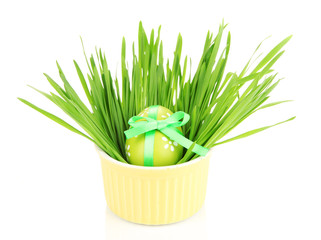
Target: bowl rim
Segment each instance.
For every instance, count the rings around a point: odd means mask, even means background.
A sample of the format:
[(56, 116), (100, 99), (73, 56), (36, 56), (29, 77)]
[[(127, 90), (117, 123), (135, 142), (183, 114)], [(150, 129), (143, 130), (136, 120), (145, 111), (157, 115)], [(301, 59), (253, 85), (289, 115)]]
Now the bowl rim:
[(95, 144), (95, 148), (99, 155), (103, 156), (105, 160), (111, 161), (113, 163), (118, 165), (122, 167), (137, 169), (152, 171), (156, 171), (160, 170), (171, 169), (179, 168), (195, 164), (206, 158), (210, 157), (213, 149), (210, 149), (206, 156), (203, 157), (201, 156), (195, 159), (184, 163), (172, 165), (164, 166), (145, 166), (135, 165), (127, 163), (124, 163), (120, 161), (113, 158), (106, 153)]

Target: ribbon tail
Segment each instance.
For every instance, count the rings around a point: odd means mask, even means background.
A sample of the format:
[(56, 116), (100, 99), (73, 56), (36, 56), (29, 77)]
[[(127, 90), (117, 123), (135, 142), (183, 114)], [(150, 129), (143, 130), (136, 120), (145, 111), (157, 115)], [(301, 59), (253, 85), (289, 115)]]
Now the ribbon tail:
[[(188, 149), (189, 149), (194, 142), (186, 138), (175, 130), (174, 128), (168, 127), (169, 128), (164, 128), (160, 130), (160, 131), (171, 139), (175, 141), (179, 144)], [(195, 153), (201, 156), (206, 156), (209, 150), (208, 149), (197, 144), (195, 144), (194, 148), (191, 150)]]

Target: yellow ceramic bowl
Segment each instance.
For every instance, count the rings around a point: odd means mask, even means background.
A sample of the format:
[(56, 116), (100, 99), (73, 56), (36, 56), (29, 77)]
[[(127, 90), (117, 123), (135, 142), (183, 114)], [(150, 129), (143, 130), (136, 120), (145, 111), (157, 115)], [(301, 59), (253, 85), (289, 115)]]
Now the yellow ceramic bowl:
[(150, 225), (156, 225), (174, 223), (185, 219), (196, 213), (202, 206), (205, 200), (207, 181), (210, 153), (205, 157), (200, 157), (192, 161), (177, 165), (154, 167), (139, 166), (123, 163), (112, 158), (96, 146), (101, 161), (105, 194), (107, 204), (114, 213), (122, 218), (132, 222)]

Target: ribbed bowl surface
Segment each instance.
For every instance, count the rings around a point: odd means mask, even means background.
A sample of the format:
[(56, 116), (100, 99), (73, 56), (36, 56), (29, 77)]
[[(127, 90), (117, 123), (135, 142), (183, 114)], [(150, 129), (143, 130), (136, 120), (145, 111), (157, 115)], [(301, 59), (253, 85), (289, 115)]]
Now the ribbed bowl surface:
[(106, 201), (110, 209), (118, 216), (129, 221), (142, 224), (155, 225), (174, 223), (185, 219), (193, 215), (200, 209), (204, 202), (206, 193), (208, 170), (210, 154), (205, 157), (201, 157), (186, 163), (176, 165), (160, 167), (148, 167), (132, 165), (120, 162), (110, 157), (105, 153), (97, 148), (101, 161)]

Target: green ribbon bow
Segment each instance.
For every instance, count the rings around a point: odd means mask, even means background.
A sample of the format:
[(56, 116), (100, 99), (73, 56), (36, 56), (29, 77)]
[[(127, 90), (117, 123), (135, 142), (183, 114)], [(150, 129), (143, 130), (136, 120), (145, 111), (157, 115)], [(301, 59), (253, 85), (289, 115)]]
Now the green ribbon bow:
[[(175, 141), (182, 146), (189, 149), (194, 142), (184, 137), (180, 131), (176, 128), (183, 126), (189, 121), (190, 117), (187, 113), (180, 111), (176, 112), (170, 116), (166, 119), (162, 120), (157, 120), (157, 110), (158, 106), (151, 106), (149, 109), (148, 117), (139, 116), (135, 116), (129, 119), (128, 124), (132, 127), (124, 132), (127, 139), (129, 139), (138, 135), (145, 133), (144, 161), (144, 166), (153, 166), (153, 161), (154, 141), (155, 131), (157, 130), (161, 132), (172, 140)], [(196, 143), (192, 151), (200, 156), (204, 156), (208, 153), (208, 149), (197, 144)], [(143, 119), (146, 121), (138, 121)]]

